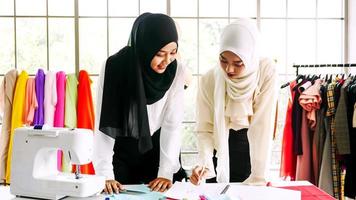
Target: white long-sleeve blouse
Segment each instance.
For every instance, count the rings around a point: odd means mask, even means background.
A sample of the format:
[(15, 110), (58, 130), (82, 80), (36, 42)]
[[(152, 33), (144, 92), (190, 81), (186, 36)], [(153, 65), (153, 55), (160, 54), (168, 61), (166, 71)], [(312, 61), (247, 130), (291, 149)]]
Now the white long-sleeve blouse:
[[(276, 109), (276, 105), (278, 93), (277, 82), (277, 74), (274, 63), (268, 59), (261, 59), (260, 61), (259, 76), (258, 85), (254, 93), (252, 104), (253, 108), (253, 114), (251, 118), (246, 120), (250, 121), (247, 134), (250, 148), (251, 170), (251, 175), (246, 181), (253, 184), (261, 184), (265, 181), (271, 148), (274, 126)], [(219, 150), (218, 141), (216, 140), (223, 139), (216, 136), (219, 134), (214, 132), (214, 123), (227, 123), (227, 127), (234, 128), (228, 125), (228, 123), (231, 119), (220, 119), (220, 121), (214, 120), (214, 91), (215, 85), (214, 68), (201, 77), (197, 99), (197, 126), (196, 130), (198, 139), (198, 145), (199, 157), (198, 164), (204, 165), (208, 168), (210, 173), (209, 176), (212, 177), (217, 176), (217, 180), (224, 180), (228, 182), (227, 177), (219, 177), (219, 172), (215, 174), (212, 160), (214, 148), (215, 149)], [(225, 165), (225, 162), (218, 159), (218, 165)], [(237, 111), (229, 111), (232, 112), (239, 112)]]

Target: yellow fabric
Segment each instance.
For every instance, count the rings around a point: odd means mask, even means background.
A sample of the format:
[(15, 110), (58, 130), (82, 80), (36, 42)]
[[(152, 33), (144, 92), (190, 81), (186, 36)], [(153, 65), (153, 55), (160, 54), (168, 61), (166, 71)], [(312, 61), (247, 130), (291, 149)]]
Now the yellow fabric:
[(23, 120), (23, 116), (25, 100), (25, 95), (26, 85), (28, 77), (28, 73), (26, 71), (22, 71), (17, 80), (15, 90), (13, 101), (12, 115), (11, 118), (12, 119), (11, 124), (11, 128), (9, 144), (7, 163), (6, 176), (6, 183), (10, 183), (11, 166), (12, 152), (14, 129), (20, 127), (24, 124)]

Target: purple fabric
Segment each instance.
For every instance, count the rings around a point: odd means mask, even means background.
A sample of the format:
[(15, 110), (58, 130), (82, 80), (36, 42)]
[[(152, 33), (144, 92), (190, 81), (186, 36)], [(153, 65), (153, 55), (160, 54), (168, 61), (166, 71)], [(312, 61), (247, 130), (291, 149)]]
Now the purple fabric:
[(43, 125), (44, 123), (44, 90), (45, 78), (45, 74), (43, 70), (41, 69), (39, 69), (35, 77), (35, 85), (36, 95), (38, 103), (38, 106), (35, 111), (33, 125)]

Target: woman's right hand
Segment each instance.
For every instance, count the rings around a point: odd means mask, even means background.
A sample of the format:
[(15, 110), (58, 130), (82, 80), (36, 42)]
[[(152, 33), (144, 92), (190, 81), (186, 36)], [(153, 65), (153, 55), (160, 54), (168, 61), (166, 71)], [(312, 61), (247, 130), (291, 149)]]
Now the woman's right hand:
[(208, 174), (209, 170), (208, 168), (205, 168), (201, 166), (197, 166), (193, 169), (192, 174), (190, 177), (190, 182), (195, 185), (199, 185), (202, 179), (206, 178), (207, 174)]
[(120, 190), (121, 191), (125, 189), (124, 188), (123, 185), (118, 182), (119, 181), (113, 180), (106, 180), (105, 185), (104, 192), (107, 194), (111, 194), (115, 193), (118, 194)]

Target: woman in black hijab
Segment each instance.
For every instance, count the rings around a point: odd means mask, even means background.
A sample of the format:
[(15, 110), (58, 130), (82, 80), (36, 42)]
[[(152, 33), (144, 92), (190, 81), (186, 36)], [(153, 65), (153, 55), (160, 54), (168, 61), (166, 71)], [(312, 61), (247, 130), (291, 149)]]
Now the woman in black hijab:
[(180, 145), (180, 129), (183, 113), (184, 69), (177, 64), (178, 36), (174, 21), (168, 15), (145, 13), (137, 18), (133, 25), (128, 46), (108, 58), (99, 79), (97, 115), (101, 117), (97, 122), (97, 129), (94, 140), (94, 165), (96, 174), (107, 176), (105, 192), (109, 193), (116, 192), (123, 188), (121, 184), (135, 184), (146, 183), (153, 191), (166, 191), (172, 184), (173, 174), (180, 169), (179, 159)]

